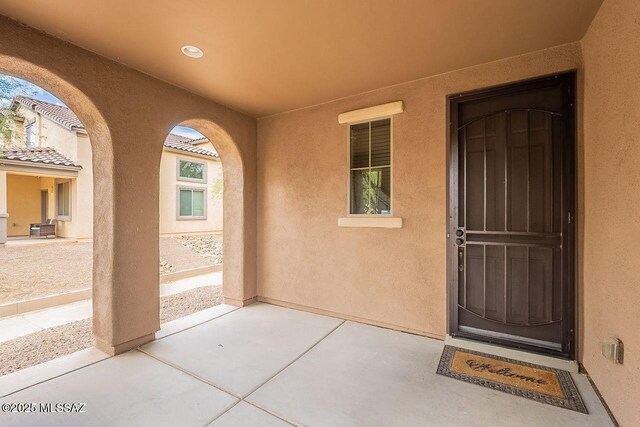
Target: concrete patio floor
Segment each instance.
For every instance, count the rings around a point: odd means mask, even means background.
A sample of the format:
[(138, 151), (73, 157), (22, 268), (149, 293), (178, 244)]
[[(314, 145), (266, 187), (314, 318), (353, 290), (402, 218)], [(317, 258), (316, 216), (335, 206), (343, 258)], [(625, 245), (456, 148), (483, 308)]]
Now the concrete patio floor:
[(0, 425), (7, 426), (112, 426), (117, 425), (166, 426), (276, 426), (299, 425), (324, 426), (430, 426), (605, 426), (613, 425), (585, 375), (572, 374), (590, 414), (585, 415), (436, 375), (435, 371), (443, 348), (441, 341), (266, 304), (255, 304), (241, 309), (223, 305), (165, 324), (154, 342), (117, 357), (98, 357), (92, 348), (83, 364), (81, 355), (72, 355), (75, 361), (54, 361), (0, 378), (0, 403), (85, 403), (85, 413), (28, 414), (0, 413)]

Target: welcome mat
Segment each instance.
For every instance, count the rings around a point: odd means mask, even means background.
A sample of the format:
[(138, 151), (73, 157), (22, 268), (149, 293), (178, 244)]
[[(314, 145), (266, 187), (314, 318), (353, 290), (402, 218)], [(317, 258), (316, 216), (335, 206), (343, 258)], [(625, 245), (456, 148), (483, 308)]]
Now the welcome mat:
[(555, 406), (564, 408), (587, 414), (588, 412), (569, 372), (482, 353), (450, 346), (445, 346), (437, 371), (438, 374), (512, 394)]

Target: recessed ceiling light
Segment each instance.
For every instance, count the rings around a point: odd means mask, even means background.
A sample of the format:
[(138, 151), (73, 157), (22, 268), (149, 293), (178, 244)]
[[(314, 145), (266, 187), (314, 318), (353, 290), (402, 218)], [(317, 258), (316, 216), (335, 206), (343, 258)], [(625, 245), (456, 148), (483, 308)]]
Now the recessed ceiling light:
[(187, 56), (193, 58), (198, 58), (202, 57), (205, 53), (199, 48), (194, 46), (188, 45), (186, 45), (181, 48), (182, 53)]

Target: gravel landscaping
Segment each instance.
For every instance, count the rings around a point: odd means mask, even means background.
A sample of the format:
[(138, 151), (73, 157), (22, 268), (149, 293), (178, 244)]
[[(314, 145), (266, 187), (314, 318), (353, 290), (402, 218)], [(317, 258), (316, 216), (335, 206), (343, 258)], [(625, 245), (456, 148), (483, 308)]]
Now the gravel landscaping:
[(180, 236), (176, 238), (186, 247), (194, 251), (213, 264), (221, 264), (223, 261), (223, 246), (221, 236), (215, 235), (195, 235), (193, 236)]
[(222, 291), (222, 286), (206, 286), (186, 291), (178, 294), (170, 295), (161, 298), (160, 315), (160, 323), (165, 323), (214, 306), (221, 304), (223, 300)]
[(167, 261), (161, 255), (160, 260), (159, 271), (160, 275), (168, 274), (171, 273), (175, 272), (175, 267)]
[(92, 243), (86, 243), (52, 244), (36, 244), (25, 246), (14, 246), (10, 245), (0, 248), (0, 304), (24, 300), (92, 287)]
[[(92, 287), (92, 242), (79, 242), (77, 243), (63, 243), (20, 245), (12, 244), (0, 248), (0, 304), (25, 300), (88, 288)], [(160, 273), (165, 274), (222, 263), (222, 235), (189, 235), (191, 236), (160, 237)]]
[[(0, 343), (0, 376), (41, 363), (93, 346), (94, 340), (92, 333), (92, 320), (90, 318), (44, 330), (8, 341)], [(162, 297), (160, 303), (160, 323), (168, 322), (222, 303), (222, 286), (206, 286), (193, 289), (177, 294)]]

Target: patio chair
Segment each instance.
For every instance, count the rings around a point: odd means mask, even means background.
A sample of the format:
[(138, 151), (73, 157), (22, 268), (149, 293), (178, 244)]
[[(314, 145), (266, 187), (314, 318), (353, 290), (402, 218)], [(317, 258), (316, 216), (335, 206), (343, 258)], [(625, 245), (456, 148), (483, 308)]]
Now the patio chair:
[(47, 238), (52, 235), (55, 239), (56, 233), (56, 219), (47, 219), (46, 223), (36, 224), (30, 224), (30, 233), (29, 237), (43, 237)]

